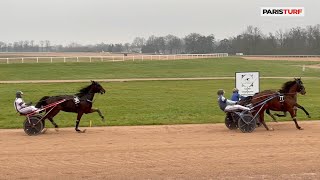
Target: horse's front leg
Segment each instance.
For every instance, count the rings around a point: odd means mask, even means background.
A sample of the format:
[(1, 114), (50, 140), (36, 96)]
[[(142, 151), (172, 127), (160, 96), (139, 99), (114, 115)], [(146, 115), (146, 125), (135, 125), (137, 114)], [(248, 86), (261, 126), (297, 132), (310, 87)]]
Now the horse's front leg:
[(298, 125), (296, 118), (296, 114), (294, 108), (291, 108), (289, 111), (290, 114), (295, 124), (297, 129), (302, 130), (304, 129)]
[(75, 130), (80, 133), (85, 133), (86, 129), (85, 129), (82, 131), (78, 128), (81, 118), (83, 114), (83, 112), (78, 112), (76, 123), (76, 125)]
[(90, 111), (88, 113), (98, 112), (99, 116), (101, 117), (103, 122), (105, 122), (104, 116), (103, 115), (99, 109), (90, 109)]
[(296, 104), (296, 108), (297, 107), (305, 112), (305, 114), (309, 117), (307, 118), (311, 118), (311, 117), (307, 110), (304, 110), (306, 109), (302, 106), (298, 104)]
[(276, 118), (274, 117), (275, 116), (270, 113), (270, 109), (266, 109), (266, 113), (273, 119), (273, 121), (277, 122)]

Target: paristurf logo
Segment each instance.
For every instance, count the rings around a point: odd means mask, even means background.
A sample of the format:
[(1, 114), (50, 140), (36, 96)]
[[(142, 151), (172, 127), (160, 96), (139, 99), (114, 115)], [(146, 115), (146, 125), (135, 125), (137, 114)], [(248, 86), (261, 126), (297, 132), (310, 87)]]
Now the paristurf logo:
[(304, 16), (305, 11), (304, 8), (305, 7), (261, 7), (261, 16), (294, 16), (292, 17), (300, 16)]

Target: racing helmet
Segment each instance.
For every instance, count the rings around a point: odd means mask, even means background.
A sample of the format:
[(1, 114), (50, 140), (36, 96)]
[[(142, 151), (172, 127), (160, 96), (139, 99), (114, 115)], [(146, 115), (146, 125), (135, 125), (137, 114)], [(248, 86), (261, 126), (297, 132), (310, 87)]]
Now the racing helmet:
[(223, 95), (225, 93), (223, 89), (219, 89), (217, 92), (217, 95)]
[(18, 98), (22, 98), (20, 97), (24, 94), (23, 93), (22, 91), (17, 91), (16, 94), (17, 99)]

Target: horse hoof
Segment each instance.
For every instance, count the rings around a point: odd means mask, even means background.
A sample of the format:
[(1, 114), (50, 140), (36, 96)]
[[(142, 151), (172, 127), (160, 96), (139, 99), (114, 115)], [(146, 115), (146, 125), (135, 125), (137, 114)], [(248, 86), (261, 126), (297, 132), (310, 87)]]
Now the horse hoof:
[(305, 130), (301, 127), (299, 127), (298, 130)]
[(308, 114), (308, 118), (311, 118), (310, 114), (309, 116)]
[(86, 131), (86, 129), (82, 130), (78, 130), (80, 129), (76, 130), (78, 133), (85, 133)]
[(274, 129), (273, 128), (269, 128), (269, 131), (274, 131)]
[(45, 134), (47, 130), (47, 128), (45, 128), (42, 130), (42, 134)]
[(54, 129), (56, 130), (54, 131), (59, 132), (59, 129), (57, 128)]

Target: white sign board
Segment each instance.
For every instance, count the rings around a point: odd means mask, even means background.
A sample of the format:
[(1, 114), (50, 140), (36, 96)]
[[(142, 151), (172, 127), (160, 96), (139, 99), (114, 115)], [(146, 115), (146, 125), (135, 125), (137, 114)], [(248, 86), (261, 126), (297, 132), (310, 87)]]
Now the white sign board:
[(260, 86), (259, 77), (259, 72), (236, 72), (235, 74), (236, 84), (235, 84), (237, 89), (239, 90), (239, 94), (243, 96), (251, 96), (258, 92), (259, 92), (259, 84)]

